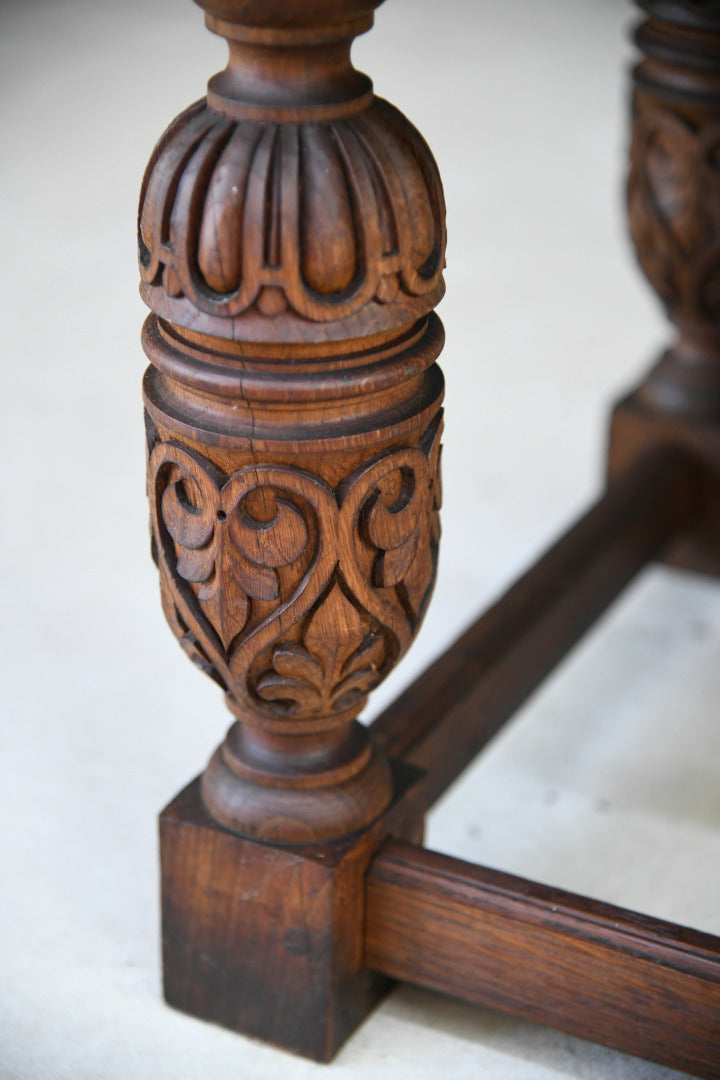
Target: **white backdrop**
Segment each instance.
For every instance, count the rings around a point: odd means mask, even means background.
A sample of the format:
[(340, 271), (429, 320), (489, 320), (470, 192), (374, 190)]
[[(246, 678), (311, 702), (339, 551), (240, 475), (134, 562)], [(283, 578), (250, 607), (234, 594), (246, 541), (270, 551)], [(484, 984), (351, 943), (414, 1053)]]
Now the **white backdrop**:
[[(156, 813), (202, 766), (229, 723), (219, 691), (188, 664), (163, 621), (147, 542), (140, 380), (144, 362), (138, 338), (144, 311), (136, 293), (135, 208), (142, 171), (157, 137), (176, 112), (203, 93), (206, 77), (224, 64), (224, 45), (203, 30), (202, 13), (189, 0), (18, 2), (0, 6), (0, 192), (3, 210), (1, 315), (4, 392), (2, 406), (2, 754), (0, 873), (0, 1077), (15, 1080), (219, 1080), (512, 1077), (658, 1080), (673, 1074), (566, 1036), (404, 986), (394, 993), (341, 1052), (331, 1072), (173, 1012), (160, 999)], [(444, 542), (435, 602), (411, 656), (373, 700), (376, 712), (551, 540), (599, 487), (608, 404), (644, 370), (667, 333), (657, 306), (637, 274), (625, 238), (622, 204), (626, 119), (627, 7), (623, 0), (444, 0), (390, 0), (354, 53), (381, 93), (406, 111), (433, 146), (445, 180), (449, 219), (448, 294), (440, 310), (447, 327)], [(720, 724), (720, 592), (714, 584), (659, 569), (646, 574), (434, 812), (429, 824), (429, 846), (720, 933)]]

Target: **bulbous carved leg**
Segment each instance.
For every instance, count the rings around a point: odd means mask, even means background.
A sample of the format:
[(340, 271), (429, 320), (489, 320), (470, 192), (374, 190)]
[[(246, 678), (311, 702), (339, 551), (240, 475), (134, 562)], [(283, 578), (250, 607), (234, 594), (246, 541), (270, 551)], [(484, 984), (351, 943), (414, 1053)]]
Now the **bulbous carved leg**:
[(628, 195), (630, 229), (641, 267), (660, 298), (678, 333), (675, 341), (654, 366), (640, 387), (614, 411), (610, 450), (610, 473), (618, 471), (652, 444), (678, 445), (707, 466), (697, 528), (668, 554), (669, 561), (719, 574), (720, 570), (720, 368), (720, 10), (715, 3), (701, 4), (691, 0), (643, 0), (641, 6), (648, 16), (638, 29), (635, 38), (644, 55), (634, 72), (633, 127)]
[(141, 294), (153, 310), (142, 339), (151, 364), (145, 380), (152, 524), (166, 617), (189, 655), (222, 686), (236, 722), (202, 777), (202, 800), (217, 822), (246, 836), (291, 844), (345, 836), (369, 825), (388, 807), (393, 793), (389, 767), (357, 719), (369, 692), (402, 657), (421, 622), (434, 581), (438, 536), (441, 375), (435, 362), (442, 345), (442, 328), (432, 309), (443, 293), (444, 206), (437, 168), (422, 138), (398, 111), (373, 96), (371, 82), (350, 63), (351, 39), (371, 25), (375, 1), (324, 0), (307, 13), (294, 3), (206, 2), (207, 24), (230, 43), (229, 67), (209, 83), (208, 97), (179, 116), (159, 142), (145, 176), (139, 215)]
[(148, 484), (154, 545), (166, 618), (190, 657), (223, 688), (235, 722), (201, 778), (187, 787), (160, 815), (164, 990), (169, 1004), (317, 1059), (327, 1060), (388, 987), (364, 962), (364, 874), (388, 834), (417, 840), (422, 822), (400, 797), (415, 774), (383, 757), (358, 719), (368, 694), (399, 660), (416, 634), (431, 594), (437, 560), (442, 376), (436, 364), (444, 334), (433, 309), (442, 296), (445, 237), (443, 193), (435, 164), (422, 138), (399, 112), (373, 95), (371, 82), (350, 64), (351, 40), (371, 26), (376, 0), (201, 0), (209, 28), (228, 39), (229, 64), (209, 82), (207, 97), (179, 115), (161, 139), (147, 169), (138, 214), (141, 293), (153, 313), (145, 324)]
[(652, 3), (644, 5), (651, 17), (638, 29), (637, 40), (646, 57), (636, 68), (629, 192), (630, 225), (641, 265), (679, 331), (677, 339), (650, 376), (643, 391), (648, 401), (662, 409), (693, 417), (720, 419), (720, 21), (710, 6), (703, 15), (701, 5)]
[[(349, 401), (321, 400), (323, 376), (305, 372), (314, 415), (332, 414), (332, 433), (324, 438), (304, 430), (296, 393), (285, 406), (296, 437), (282, 440), (273, 428), (273, 408), (262, 402), (262, 388), (278, 378), (270, 363), (234, 357), (220, 341), (213, 345), (238, 385), (223, 398), (206, 396), (203, 426), (189, 412), (182, 385), (200, 361), (184, 351), (181, 339), (151, 316), (143, 340), (153, 363), (146, 379), (149, 443), (149, 495), (164, 608), (171, 626), (190, 656), (226, 690), (227, 703), (238, 720), (203, 776), (204, 803), (221, 823), (244, 834), (288, 842), (316, 840), (352, 832), (373, 820), (388, 806), (392, 793), (389, 767), (369, 743), (365, 728), (356, 721), (370, 691), (389, 672), (410, 644), (425, 612), (434, 581), (439, 533), (439, 462), (441, 375), (433, 362), (442, 344), (442, 330), (435, 316), (389, 347), (346, 360), (341, 381)], [(222, 445), (211, 445), (210, 414), (223, 432)], [(395, 378), (394, 406), (388, 418), (385, 384)], [(252, 408), (245, 404), (251, 381), (257, 390)], [(293, 378), (303, 379), (303, 360), (295, 361)]]

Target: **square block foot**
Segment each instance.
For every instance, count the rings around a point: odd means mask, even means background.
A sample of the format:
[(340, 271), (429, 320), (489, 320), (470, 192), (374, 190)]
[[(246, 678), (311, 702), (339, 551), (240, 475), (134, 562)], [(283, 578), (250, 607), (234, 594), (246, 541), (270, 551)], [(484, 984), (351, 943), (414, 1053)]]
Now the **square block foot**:
[(322, 845), (297, 847), (270, 845), (233, 834), (211, 819), (201, 802), (199, 780), (194, 780), (160, 815), (164, 991), (167, 1003), (181, 1010), (318, 1061), (327, 1061), (392, 985), (389, 980), (364, 968), (364, 931), (365, 873), (380, 842), (388, 834), (385, 820), (361, 835)]
[(664, 447), (674, 447), (691, 455), (702, 467), (700, 518), (692, 529), (678, 535), (661, 554), (660, 561), (676, 567), (720, 578), (720, 424), (712, 421), (689, 420), (658, 412), (654, 413), (645, 407), (638, 394), (631, 394), (615, 406), (611, 418), (608, 462), (608, 474), (610, 479), (647, 451)]

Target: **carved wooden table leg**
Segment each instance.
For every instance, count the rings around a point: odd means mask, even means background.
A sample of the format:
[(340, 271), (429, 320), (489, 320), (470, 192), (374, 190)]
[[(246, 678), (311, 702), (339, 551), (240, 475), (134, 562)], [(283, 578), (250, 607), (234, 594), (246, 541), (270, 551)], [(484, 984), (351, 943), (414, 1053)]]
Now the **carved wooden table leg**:
[(676, 341), (657, 362), (641, 386), (615, 409), (610, 451), (610, 471), (613, 476), (648, 446), (658, 444), (682, 446), (706, 465), (704, 511), (698, 528), (672, 546), (667, 561), (716, 574), (720, 573), (720, 287), (720, 11), (715, 3), (702, 5), (690, 0), (644, 0), (640, 5), (649, 16), (638, 29), (636, 40), (645, 57), (636, 67), (629, 195), (630, 226), (641, 266), (678, 330)]
[(637, 36), (647, 58), (638, 66), (629, 210), (640, 259), (678, 328), (678, 340), (613, 416), (608, 490), (596, 504), (367, 730), (356, 720), (369, 692), (400, 658), (415, 634), (432, 590), (438, 539), (442, 327), (432, 311), (443, 291), (444, 209), (436, 165), (418, 134), (350, 65), (350, 41), (370, 26), (375, 0), (202, 0), (209, 26), (230, 42), (230, 65), (162, 137), (148, 167), (139, 213), (142, 292), (153, 312), (145, 326), (149, 492), (165, 615), (189, 655), (223, 687), (236, 721), (204, 773), (161, 814), (165, 992), (174, 1006), (326, 1061), (382, 993), (389, 975), (498, 1007), (713, 1080), (720, 1076), (720, 939), (424, 851), (417, 846), (424, 813), (643, 566), (657, 556), (720, 573), (720, 164), (720, 10), (691, 0), (642, 0), (649, 17)]
[(443, 343), (442, 325), (431, 311), (443, 293), (444, 205), (436, 165), (420, 136), (396, 109), (373, 96), (371, 82), (350, 65), (350, 42), (370, 27), (378, 0), (322, 0), (307, 6), (288, 0), (202, 0), (208, 27), (229, 41), (229, 67), (209, 82), (208, 95), (177, 118), (160, 140), (148, 167), (141, 196), (139, 230), (142, 295), (153, 312), (145, 325), (148, 482), (154, 547), (167, 619), (189, 656), (222, 687), (236, 721), (203, 775), (161, 815), (164, 975), (167, 1000), (182, 1009), (323, 1060), (330, 1056), (382, 991), (384, 980), (363, 970), (363, 873), (388, 832), (417, 838), (420, 820), (402, 821), (396, 798), (408, 777), (390, 764), (357, 719), (369, 692), (399, 660), (419, 627), (432, 589), (437, 555), (442, 376), (435, 362)]

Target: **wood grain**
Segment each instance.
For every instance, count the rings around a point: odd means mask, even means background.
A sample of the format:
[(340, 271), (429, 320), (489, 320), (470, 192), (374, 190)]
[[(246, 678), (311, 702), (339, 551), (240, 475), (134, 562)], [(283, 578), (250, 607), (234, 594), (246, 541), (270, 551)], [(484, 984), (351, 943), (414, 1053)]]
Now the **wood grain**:
[(228, 829), (266, 841), (308, 843), (352, 834), (380, 818), (394, 797), (389, 763), (356, 719), (372, 689), (387, 676), (411, 644), (424, 617), (435, 581), (439, 536), (442, 375), (436, 363), (445, 335), (433, 308), (444, 292), (445, 206), (437, 165), (421, 136), (399, 111), (373, 94), (371, 80), (351, 65), (351, 41), (371, 27), (377, 0), (339, 0), (310, 4), (207, 1), (207, 26), (229, 42), (228, 68), (210, 79), (206, 98), (183, 111), (160, 138), (145, 172), (138, 215), (138, 249), (142, 296), (151, 309), (142, 338), (150, 364), (144, 380), (151, 526), (164, 612), (179, 642), (193, 661), (222, 687), (235, 722), (203, 774), (202, 795), (209, 812)]
[(613, 412), (609, 453), (609, 475), (612, 481), (632, 460), (656, 447), (674, 445), (693, 455), (705, 467), (700, 512), (694, 529), (669, 546), (662, 558), (673, 565), (720, 576), (720, 307), (718, 293), (720, 250), (720, 21), (717, 4), (677, 0), (646, 0), (640, 5), (648, 17), (639, 25), (635, 37), (643, 56), (635, 67), (628, 200), (629, 223), (640, 266), (662, 302), (675, 331), (675, 338), (635, 389), (620, 401)]
[(508, 1012), (710, 1080), (720, 1076), (720, 939), (697, 932), (392, 840), (376, 856), (367, 880), (366, 960), (369, 966), (387, 975)]
[(426, 773), (416, 795), (418, 808), (428, 809), (632, 579), (677, 534), (689, 528), (697, 511), (701, 474), (690, 457), (664, 451), (642, 458), (615, 480), (605, 494), (532, 568), (373, 723), (372, 734), (388, 755), (401, 757)]
[(313, 848), (283, 848), (240, 837), (219, 826), (201, 803), (199, 782), (195, 781), (164, 810), (160, 820), (162, 867), (164, 993), (168, 1003), (184, 1011), (320, 1061), (327, 1061), (388, 988), (388, 980), (368, 971), (363, 960), (363, 878), (377, 835), (366, 835), (353, 843), (341, 842)]
[[(144, 381), (151, 530), (165, 616), (188, 656), (223, 689), (235, 722), (205, 771), (161, 815), (164, 986), (167, 1001), (182, 1009), (321, 1061), (329, 1059), (395, 977), (487, 1004), (706, 1077), (720, 1077), (720, 942), (707, 936), (416, 848), (424, 813), (649, 560), (684, 554), (685, 565), (720, 568), (720, 6), (695, 0), (642, 0), (629, 191), (631, 230), (641, 264), (677, 329), (677, 340), (613, 416), (608, 488), (593, 507), (370, 728), (357, 722), (368, 696), (414, 641), (431, 597), (438, 558), (443, 377), (436, 363), (445, 338), (434, 308), (444, 292), (445, 206), (437, 166), (421, 135), (351, 64), (352, 41), (371, 27), (376, 0), (201, 0), (208, 28), (228, 40), (229, 64), (208, 82), (207, 96), (181, 113), (161, 137), (146, 169), (137, 221), (141, 293), (151, 310), (142, 338), (150, 365)], [(467, 537), (467, 561), (480, 556)]]

